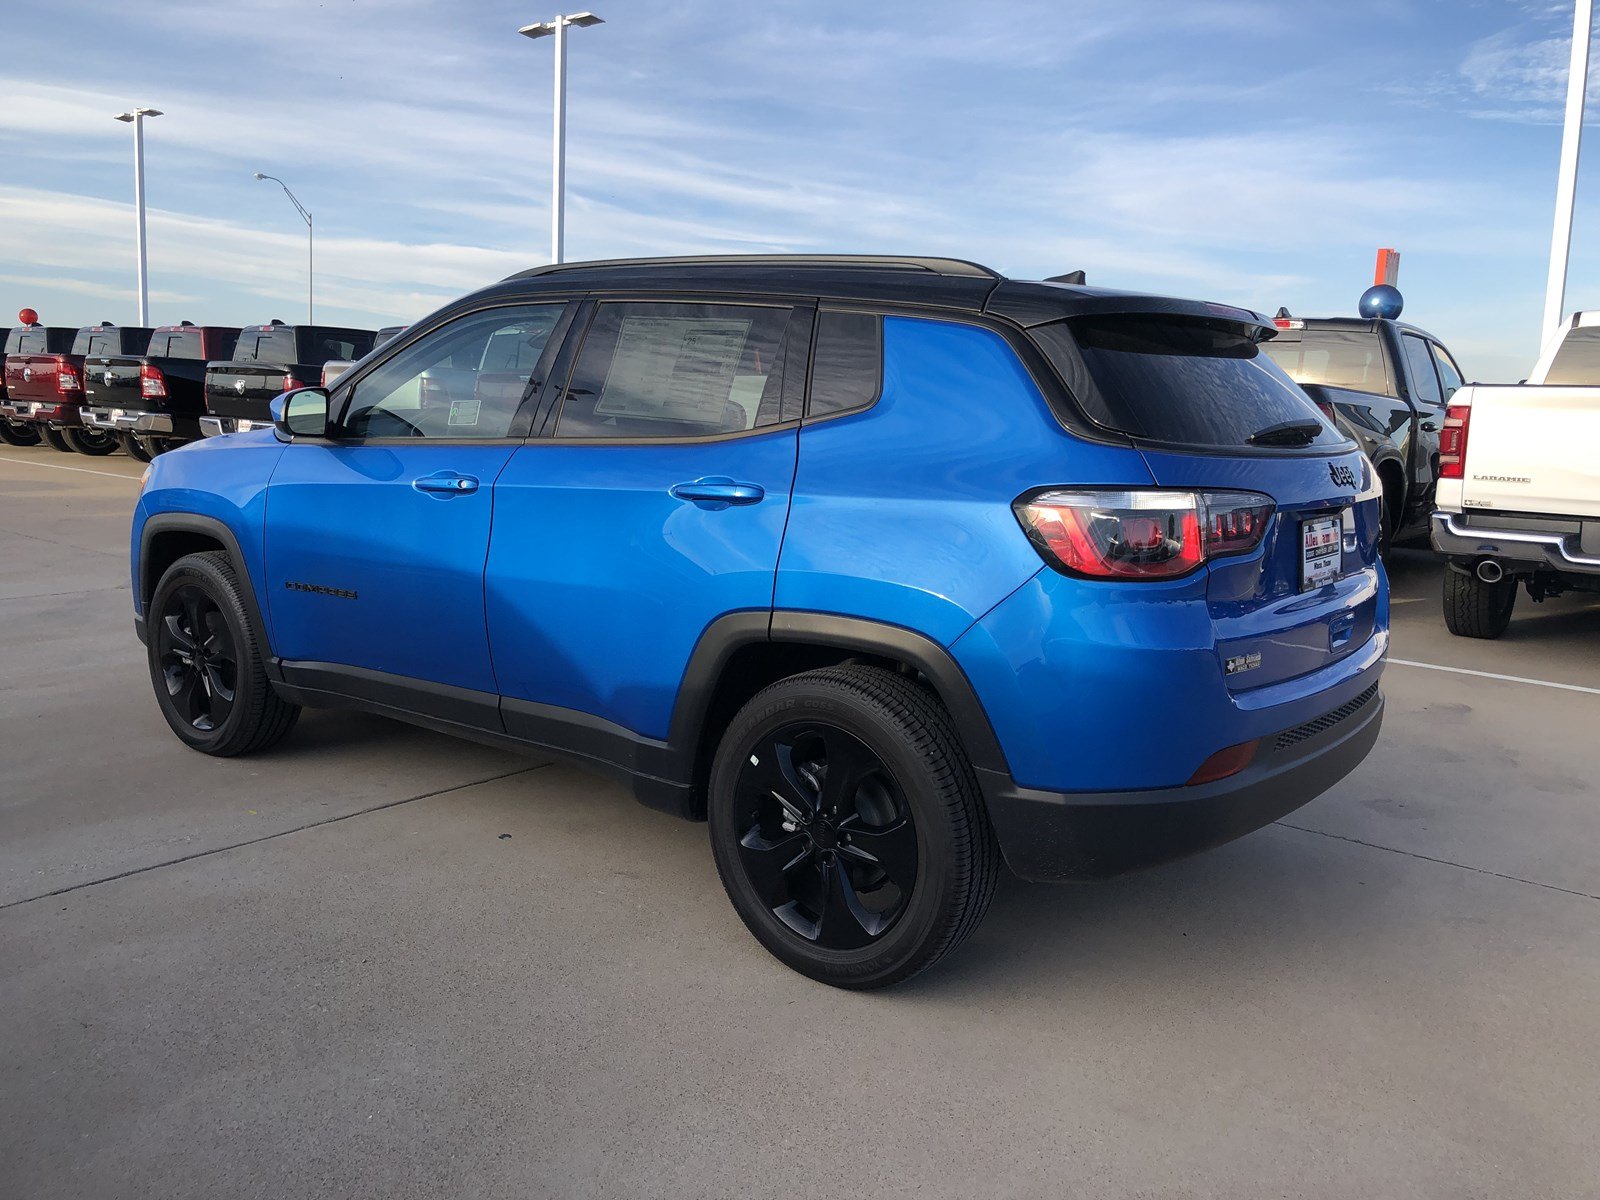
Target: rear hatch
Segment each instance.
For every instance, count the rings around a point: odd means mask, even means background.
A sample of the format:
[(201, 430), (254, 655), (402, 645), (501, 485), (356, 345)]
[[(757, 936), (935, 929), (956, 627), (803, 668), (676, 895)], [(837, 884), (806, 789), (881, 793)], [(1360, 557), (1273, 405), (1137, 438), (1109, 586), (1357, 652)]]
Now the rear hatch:
[(1472, 388), (1463, 484), (1463, 504), (1470, 509), (1592, 518), (1600, 517), (1600, 470), (1594, 450), (1600, 443), (1600, 386), (1525, 385)]
[(1210, 560), (1206, 593), (1220, 666), (1236, 695), (1311, 674), (1359, 651), (1373, 636), (1379, 609), (1378, 498), (1365, 458), (1260, 348), (1272, 329), (1248, 313), (1214, 306), (1218, 316), (1128, 313), (1068, 319), (1056, 326), (1032, 331), (1071, 387), (1086, 415), (1098, 425), (1132, 437), (1161, 489), (1263, 494), (1274, 506), (1258, 545), (1248, 552)]

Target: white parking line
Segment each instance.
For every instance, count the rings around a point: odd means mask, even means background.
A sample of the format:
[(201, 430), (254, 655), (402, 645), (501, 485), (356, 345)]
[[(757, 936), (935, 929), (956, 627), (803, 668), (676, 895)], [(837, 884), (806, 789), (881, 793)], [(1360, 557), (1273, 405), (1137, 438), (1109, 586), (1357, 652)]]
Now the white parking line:
[(125, 480), (131, 482), (138, 482), (138, 477), (77, 467), (72, 467), (56, 464), (42, 463), (0, 455), (0, 462), (49, 469), (65, 470), (80, 473), (85, 473)]
[(1583, 686), (1469, 669), (1393, 658), (1386, 660), (1391, 664), (1479, 677), (1501, 681), (1521, 683), (1600, 696), (1600, 688)]

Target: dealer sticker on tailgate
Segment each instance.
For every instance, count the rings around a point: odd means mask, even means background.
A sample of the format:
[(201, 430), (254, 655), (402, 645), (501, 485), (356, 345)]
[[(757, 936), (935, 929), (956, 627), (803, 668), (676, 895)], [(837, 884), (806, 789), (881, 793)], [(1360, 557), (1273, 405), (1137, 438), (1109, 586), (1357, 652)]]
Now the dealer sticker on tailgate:
[(1339, 576), (1342, 554), (1340, 517), (1334, 516), (1309, 520), (1302, 523), (1302, 556), (1301, 591), (1313, 590), (1336, 580)]

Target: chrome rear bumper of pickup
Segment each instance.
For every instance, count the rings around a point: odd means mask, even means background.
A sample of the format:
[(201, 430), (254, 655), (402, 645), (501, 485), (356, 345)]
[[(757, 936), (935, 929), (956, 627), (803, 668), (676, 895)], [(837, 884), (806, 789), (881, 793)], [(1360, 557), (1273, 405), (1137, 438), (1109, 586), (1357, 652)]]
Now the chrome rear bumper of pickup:
[(1558, 533), (1504, 528), (1473, 527), (1467, 514), (1435, 512), (1431, 520), (1431, 540), (1435, 549), (1451, 558), (1466, 559), (1492, 558), (1547, 566), (1555, 570), (1585, 573), (1600, 573), (1600, 554), (1589, 554), (1583, 546), (1584, 536), (1581, 532)]
[(171, 435), (174, 431), (174, 423), (171, 415), (164, 413), (147, 413), (116, 409), (104, 409), (84, 408), (81, 414), (85, 425), (110, 432), (123, 433), (140, 433), (160, 435)]
[(202, 436), (211, 437), (238, 432), (246, 432), (256, 429), (265, 429), (271, 427), (271, 422), (241, 418), (206, 416), (199, 418), (199, 425)]

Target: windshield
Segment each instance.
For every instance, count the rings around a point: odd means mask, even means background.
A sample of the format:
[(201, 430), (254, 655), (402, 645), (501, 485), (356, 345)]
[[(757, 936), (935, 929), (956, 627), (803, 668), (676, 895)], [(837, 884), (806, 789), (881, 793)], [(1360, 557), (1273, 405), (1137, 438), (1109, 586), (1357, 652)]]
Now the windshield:
[(1264, 351), (1296, 382), (1303, 385), (1321, 385), (1390, 396), (1398, 396), (1387, 366), (1382, 340), (1377, 332), (1368, 330), (1307, 328), (1302, 330), (1283, 330), (1263, 345)]
[(1254, 327), (1217, 319), (1163, 315), (1120, 315), (1071, 319), (1031, 331), (1088, 414), (1096, 423), (1132, 436), (1176, 445), (1240, 449), (1251, 445), (1250, 438), (1282, 424), (1302, 426), (1305, 431), (1274, 444), (1325, 447), (1343, 445), (1345, 438), (1326, 422), (1310, 400), (1261, 349)]

